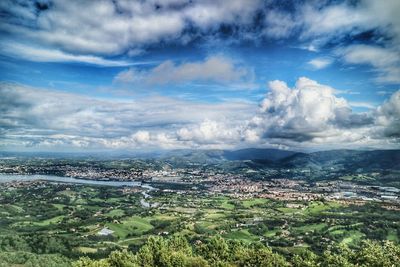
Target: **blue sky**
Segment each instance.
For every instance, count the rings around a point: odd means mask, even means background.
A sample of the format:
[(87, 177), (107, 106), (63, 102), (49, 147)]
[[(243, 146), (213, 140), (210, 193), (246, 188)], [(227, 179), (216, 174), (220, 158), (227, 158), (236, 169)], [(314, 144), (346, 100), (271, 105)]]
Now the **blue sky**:
[(274, 147), (283, 149), (314, 150), (337, 148), (398, 148), (400, 135), (400, 20), (398, 16), (400, 5), (397, 0), (379, 1), (263, 1), (253, 0), (213, 1), (159, 0), (137, 1), (63, 1), (59, 0), (17, 1), (5, 1), (0, 3), (0, 81), (1, 114), (0, 119), (0, 147), (5, 150), (55, 151), (110, 150), (142, 150), (193, 148), (216, 149), (233, 149), (247, 147)]

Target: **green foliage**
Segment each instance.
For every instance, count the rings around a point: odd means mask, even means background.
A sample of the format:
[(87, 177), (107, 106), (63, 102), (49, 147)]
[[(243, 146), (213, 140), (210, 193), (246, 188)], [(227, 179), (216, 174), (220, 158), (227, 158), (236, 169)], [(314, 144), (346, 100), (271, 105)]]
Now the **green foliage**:
[[(73, 261), (83, 256), (90, 256), (75, 262), (75, 266), (132, 266), (188, 266), (303, 266), (395, 266), (399, 261), (398, 245), (400, 234), (400, 213), (386, 209), (379, 203), (370, 203), (363, 205), (344, 205), (337, 202), (306, 201), (281, 201), (252, 198), (242, 200), (224, 196), (209, 196), (200, 191), (178, 194), (171, 192), (152, 191), (151, 202), (161, 204), (162, 209), (141, 207), (139, 201), (143, 196), (139, 193), (122, 194), (120, 188), (108, 188), (67, 184), (39, 184), (35, 186), (0, 190), (0, 252), (3, 256), (1, 263), (6, 266), (21, 265), (41, 266), (42, 262), (61, 255)], [(106, 236), (96, 234), (104, 227), (114, 230), (113, 234)], [(363, 239), (378, 240), (391, 239), (394, 243), (362, 242)], [(258, 240), (267, 243), (270, 247), (262, 246)], [(124, 248), (132, 251), (124, 253)], [(169, 236), (163, 239), (158, 235)]]
[(313, 267), (318, 266), (319, 257), (316, 254), (309, 250), (302, 250), (300, 253), (293, 255), (292, 261), (292, 265), (295, 267)]
[(251, 248), (247, 248), (245, 252), (235, 261), (235, 265), (240, 266), (246, 267), (259, 266), (266, 267), (291, 266), (285, 259), (285, 258), (278, 254), (272, 252), (270, 248), (266, 247), (263, 247), (258, 249)]
[(199, 247), (198, 251), (199, 251), (201, 255), (205, 258), (212, 264), (218, 264), (216, 263), (227, 261), (230, 253), (228, 244), (225, 239), (224, 239), (219, 236), (218, 236), (211, 238), (207, 243)]
[(41, 255), (25, 252), (0, 252), (0, 267), (18, 266), (35, 267), (67, 267), (71, 266), (70, 260), (63, 256), (56, 254), (41, 254)]
[(355, 265), (351, 262), (357, 261), (357, 257), (355, 253), (355, 252), (350, 249), (349, 249), (347, 245), (342, 244), (332, 248), (331, 250), (327, 250), (323, 253), (322, 260), (322, 265), (328, 267), (351, 267)]
[(364, 241), (359, 249), (351, 249), (345, 244), (334, 246), (326, 250), (320, 255), (318, 255), (305, 248), (296, 253), (290, 254), (284, 256), (273, 251), (271, 248), (258, 243), (249, 244), (238, 241), (232, 241), (226, 240), (218, 236), (202, 241), (197, 240), (192, 246), (185, 237), (179, 235), (166, 239), (159, 237), (150, 237), (146, 243), (142, 246), (136, 254), (126, 251), (116, 251), (110, 254), (108, 258), (100, 260), (92, 260), (86, 257), (80, 259), (73, 264), (74, 267), (133, 267), (137, 266), (154, 267), (206, 267), (211, 266), (230, 267), (234, 266), (241, 267), (283, 267), (287, 266), (300, 267), (353, 267), (357, 266), (368, 267), (386, 267), (399, 266), (400, 258), (400, 246), (390, 242), (381, 243), (374, 241)]
[(207, 263), (200, 258), (192, 257), (192, 249), (188, 242), (184, 237), (180, 236), (175, 236), (169, 239), (164, 239), (160, 237), (150, 237), (145, 245), (141, 248), (137, 254), (137, 263), (141, 266), (207, 266), (203, 264)]
[(136, 260), (135, 255), (125, 250), (126, 251), (115, 251), (110, 254), (107, 260), (109, 265), (111, 266), (120, 267), (133, 267), (137, 265), (135, 264)]
[(399, 246), (387, 241), (382, 246), (380, 243), (371, 241), (366, 241), (362, 243), (362, 247), (360, 251), (357, 255), (357, 262), (362, 266), (390, 267), (391, 266), (399, 266), (400, 262), (400, 246)]
[(98, 261), (89, 259), (91, 258), (86, 257), (82, 257), (77, 261), (73, 263), (73, 267), (110, 267), (110, 265), (107, 260), (108, 259), (96, 260)]

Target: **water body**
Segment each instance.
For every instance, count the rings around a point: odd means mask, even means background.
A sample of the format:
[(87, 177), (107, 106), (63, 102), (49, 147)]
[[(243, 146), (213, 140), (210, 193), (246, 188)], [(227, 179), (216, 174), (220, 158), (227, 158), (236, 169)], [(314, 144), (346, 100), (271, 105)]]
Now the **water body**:
[(15, 181), (29, 181), (40, 180), (54, 182), (70, 183), (81, 184), (95, 185), (110, 186), (133, 186), (140, 187), (144, 188), (148, 190), (155, 190), (155, 188), (149, 185), (140, 182), (132, 181), (117, 181), (97, 180), (81, 179), (69, 177), (56, 176), (52, 175), (42, 175), (30, 174), (26, 175), (12, 174), (0, 174), (0, 183), (10, 182)]
[(147, 194), (147, 192), (157, 189), (147, 184), (144, 184), (140, 182), (132, 181), (113, 181), (99, 180), (79, 179), (70, 177), (66, 177), (50, 175), (38, 175), (34, 174), (30, 175), (30, 174), (26, 175), (12, 174), (0, 174), (0, 183), (3, 183), (15, 181), (30, 181), (39, 180), (53, 182), (67, 183), (82, 184), (91, 185), (112, 186), (116, 187), (123, 186), (130, 186), (141, 187), (147, 190), (142, 192), (143, 198), (139, 200), (143, 208), (149, 208), (158, 205), (156, 204), (152, 204), (145, 199), (151, 199), (151, 195)]

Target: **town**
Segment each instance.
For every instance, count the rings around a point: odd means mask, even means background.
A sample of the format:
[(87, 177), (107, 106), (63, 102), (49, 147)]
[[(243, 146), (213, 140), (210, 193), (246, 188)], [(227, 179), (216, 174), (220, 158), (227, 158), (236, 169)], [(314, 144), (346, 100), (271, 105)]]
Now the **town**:
[[(87, 180), (118, 181), (133, 181), (146, 183), (156, 186), (160, 186), (166, 190), (174, 190), (182, 194), (195, 190), (204, 190), (216, 195), (221, 194), (241, 199), (254, 198), (261, 198), (281, 200), (299, 200), (308, 201), (325, 199), (326, 200), (339, 200), (350, 203), (357, 203), (378, 202), (396, 205), (400, 205), (400, 189), (392, 186), (385, 186), (367, 182), (376, 180), (380, 176), (380, 172), (360, 173), (343, 176), (338, 179), (310, 179), (310, 169), (292, 169), (278, 170), (274, 169), (262, 170), (261, 174), (255, 170), (245, 169), (238, 171), (225, 170), (213, 165), (196, 164), (192, 163), (184, 167), (175, 167), (170, 163), (154, 161), (132, 161), (129, 166), (125, 161), (116, 161), (126, 166), (122, 169), (120, 165), (103, 167), (104, 162), (100, 161), (90, 165), (84, 161), (79, 163), (59, 161), (48, 161), (40, 160), (41, 164), (12, 164), (13, 160), (4, 160), (0, 162), (0, 173), (32, 175), (36, 174), (47, 175), (55, 175)], [(293, 177), (293, 173), (302, 173), (305, 175)]]

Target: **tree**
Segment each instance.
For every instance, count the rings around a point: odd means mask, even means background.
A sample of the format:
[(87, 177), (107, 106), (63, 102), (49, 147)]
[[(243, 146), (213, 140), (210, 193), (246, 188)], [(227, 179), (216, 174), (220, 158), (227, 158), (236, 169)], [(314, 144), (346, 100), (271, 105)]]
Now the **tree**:
[(123, 251), (115, 251), (110, 254), (107, 260), (108, 264), (111, 266), (116, 267), (133, 267), (138, 266), (136, 263), (136, 257), (132, 253), (125, 250)]
[(264, 247), (265, 248), (257, 249), (253, 248), (249, 249), (247, 249), (247, 253), (240, 257), (237, 262), (236, 262), (238, 266), (249, 267), (258, 267), (256, 266), (265, 267), (281, 267), (290, 266), (288, 262), (285, 259), (285, 258), (278, 254), (272, 252), (270, 248)]
[[(345, 245), (339, 245), (333, 246), (326, 250), (319, 256), (308, 249), (303, 249), (295, 254), (288, 260), (280, 254), (274, 252), (271, 248), (260, 243), (249, 244), (238, 241), (228, 241), (218, 236), (212, 238), (199, 245), (191, 246), (186, 238), (178, 235), (167, 239), (158, 236), (149, 238), (136, 254), (125, 250), (112, 252), (106, 259), (94, 260), (84, 257), (74, 263), (73, 267), (134, 267), (138, 266), (151, 267), (207, 267), (211, 266), (228, 267), (234, 266), (243, 267), (283, 267), (287, 266), (300, 267), (386, 267), (399, 266), (400, 258), (400, 246), (390, 242), (381, 243), (374, 241), (364, 241), (359, 249), (351, 249)], [(34, 266), (62, 266), (62, 259), (56, 258), (46, 258), (49, 264), (43, 265), (44, 260)], [(20, 257), (9, 263), (22, 264), (29, 262)], [(29, 263), (38, 262), (37, 258), (31, 258)], [(57, 259), (61, 264), (53, 264)], [(0, 263), (2, 258), (0, 253)]]
[(93, 260), (89, 259), (91, 258), (86, 257), (82, 257), (77, 261), (73, 263), (73, 267), (111, 267), (111, 266), (107, 261), (106, 259), (98, 260), (99, 261)]
[(391, 242), (386, 241), (383, 245), (375, 241), (363, 241), (361, 249), (357, 254), (357, 263), (362, 266), (368, 266), (385, 267), (398, 266), (400, 262), (400, 246), (396, 246)]
[(228, 260), (229, 254), (230, 254), (229, 247), (227, 243), (223, 238), (219, 236), (215, 236), (210, 239), (206, 244), (202, 244), (199, 248), (199, 251), (202, 256), (209, 261), (211, 265), (215, 264), (220, 261), (224, 261)]
[(306, 250), (302, 250), (299, 254), (294, 255), (291, 261), (293, 266), (296, 267), (314, 267), (318, 266), (319, 258), (316, 254), (307, 249)]

